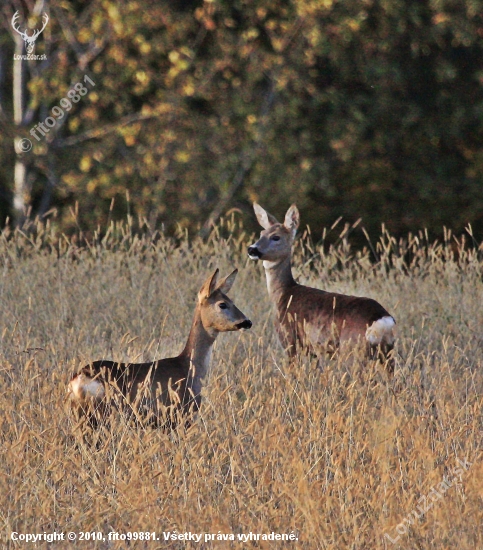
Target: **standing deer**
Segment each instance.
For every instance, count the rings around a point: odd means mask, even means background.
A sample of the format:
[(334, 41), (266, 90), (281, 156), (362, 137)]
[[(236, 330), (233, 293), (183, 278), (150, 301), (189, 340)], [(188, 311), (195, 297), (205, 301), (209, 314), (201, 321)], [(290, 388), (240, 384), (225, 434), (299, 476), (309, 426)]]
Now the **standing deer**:
[(291, 249), (300, 220), (299, 212), (295, 204), (290, 207), (282, 224), (255, 202), (254, 209), (258, 222), (263, 228), (259, 240), (248, 248), (248, 254), (251, 260), (263, 260), (269, 296), (275, 306), (277, 315), (277, 331), (282, 344), (292, 358), (296, 355), (298, 345), (313, 354), (320, 355), (321, 351), (333, 351), (342, 343), (360, 339), (364, 341), (369, 356), (386, 362), (387, 370), (392, 375), (394, 368), (393, 355), (389, 353), (394, 347), (393, 329), (396, 321), (377, 301), (369, 298), (351, 296), (329, 292), (301, 285), (293, 279), (291, 267)]
[(226, 295), (232, 286), (237, 274), (237, 270), (218, 282), (218, 268), (205, 282), (200, 289), (191, 329), (184, 349), (178, 356), (145, 363), (124, 364), (106, 360), (98, 360), (84, 367), (69, 383), (69, 392), (72, 406), (78, 417), (87, 416), (91, 426), (97, 427), (99, 416), (106, 416), (112, 401), (109, 394), (118, 396), (123, 407), (159, 426), (174, 426), (176, 413), (187, 415), (191, 411), (195, 412), (200, 408), (202, 381), (208, 373), (213, 345), (219, 333), (251, 328), (252, 323), (234, 304)]

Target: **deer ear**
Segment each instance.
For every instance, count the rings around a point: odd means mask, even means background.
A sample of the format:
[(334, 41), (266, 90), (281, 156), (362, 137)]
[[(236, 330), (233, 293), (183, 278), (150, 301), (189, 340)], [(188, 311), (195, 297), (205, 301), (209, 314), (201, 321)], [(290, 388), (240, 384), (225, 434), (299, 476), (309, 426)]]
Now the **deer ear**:
[(300, 215), (298, 209), (294, 203), (288, 210), (285, 216), (284, 225), (292, 234), (292, 238), (295, 237), (296, 232), (299, 226), (300, 220)]
[(216, 288), (220, 290), (225, 294), (227, 294), (230, 290), (236, 278), (238, 271), (236, 268), (234, 271), (219, 282)]
[(198, 298), (199, 302), (208, 297), (212, 294), (216, 287), (219, 270), (218, 267), (211, 276), (209, 276), (203, 284), (198, 294)]
[(265, 229), (267, 229), (278, 222), (275, 217), (270, 214), (266, 211), (259, 205), (256, 203), (254, 203), (253, 206), (257, 219), (260, 225)]

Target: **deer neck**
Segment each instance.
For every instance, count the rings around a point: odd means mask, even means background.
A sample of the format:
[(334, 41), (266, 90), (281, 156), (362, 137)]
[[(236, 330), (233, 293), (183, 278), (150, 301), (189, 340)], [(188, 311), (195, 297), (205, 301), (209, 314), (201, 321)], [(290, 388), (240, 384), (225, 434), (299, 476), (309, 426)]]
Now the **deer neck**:
[(186, 360), (189, 366), (188, 377), (195, 395), (199, 394), (201, 390), (202, 380), (206, 375), (209, 369), (213, 345), (218, 334), (217, 330), (208, 332), (203, 325), (201, 317), (200, 307), (197, 306), (189, 335), (185, 347), (179, 356)]
[(292, 276), (291, 261), (290, 255), (289, 256), (281, 260), (273, 262), (269, 261), (263, 261), (263, 265), (265, 270), (268, 290), (269, 295), (272, 301), (277, 305), (281, 302), (287, 291), (288, 291), (297, 284)]

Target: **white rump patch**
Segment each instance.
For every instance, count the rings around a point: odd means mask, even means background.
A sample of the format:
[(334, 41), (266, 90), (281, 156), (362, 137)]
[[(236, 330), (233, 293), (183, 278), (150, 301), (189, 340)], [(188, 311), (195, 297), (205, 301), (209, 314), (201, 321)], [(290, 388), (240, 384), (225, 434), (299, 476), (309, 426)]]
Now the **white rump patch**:
[(378, 345), (384, 342), (385, 343), (391, 345), (394, 343), (394, 338), (393, 329), (396, 323), (393, 317), (389, 316), (386, 316), (374, 322), (371, 326), (367, 328), (366, 333), (366, 340), (372, 345)]
[(77, 400), (82, 401), (86, 399), (92, 399), (99, 400), (105, 397), (105, 392), (104, 386), (100, 381), (92, 379), (81, 373), (72, 380), (70, 382), (68, 388)]

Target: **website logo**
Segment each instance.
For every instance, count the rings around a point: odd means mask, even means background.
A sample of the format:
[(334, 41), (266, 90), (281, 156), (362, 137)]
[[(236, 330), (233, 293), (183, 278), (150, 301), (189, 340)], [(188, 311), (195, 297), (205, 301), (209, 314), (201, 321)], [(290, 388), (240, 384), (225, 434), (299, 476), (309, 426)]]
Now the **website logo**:
[(46, 59), (45, 54), (41, 56), (32, 56), (35, 47), (35, 43), (40, 34), (43, 32), (47, 25), (49, 20), (47, 13), (44, 13), (42, 17), (43, 25), (40, 30), (37, 29), (33, 30), (32, 35), (28, 35), (28, 29), (23, 31), (19, 29), (18, 21), (20, 18), (19, 11), (16, 11), (12, 18), (11, 24), (14, 30), (21, 36), (24, 41), (26, 45), (27, 53), (30, 55), (24, 56), (14, 56), (15, 59)]

